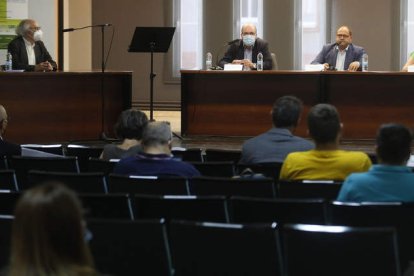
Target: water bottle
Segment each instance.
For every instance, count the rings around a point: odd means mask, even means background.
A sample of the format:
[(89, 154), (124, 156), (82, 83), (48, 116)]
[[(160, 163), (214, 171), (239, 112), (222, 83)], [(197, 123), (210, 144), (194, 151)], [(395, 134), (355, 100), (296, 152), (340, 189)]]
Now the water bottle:
[(6, 56), (5, 69), (5, 71), (9, 71), (12, 70), (12, 56), (10, 52), (8, 52)]
[(209, 51), (206, 55), (206, 70), (211, 70), (212, 66), (212, 55)]
[(263, 71), (263, 55), (260, 51), (257, 56), (257, 61), (256, 65), (257, 71)]
[(364, 72), (368, 71), (368, 56), (365, 52), (362, 57), (362, 71)]

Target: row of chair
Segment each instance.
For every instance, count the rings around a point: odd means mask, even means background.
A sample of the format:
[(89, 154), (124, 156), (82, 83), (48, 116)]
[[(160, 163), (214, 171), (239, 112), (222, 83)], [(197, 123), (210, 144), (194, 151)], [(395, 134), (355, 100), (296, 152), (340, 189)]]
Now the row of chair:
[[(178, 276), (197, 275), (277, 275), (357, 275), (402, 275), (398, 257), (398, 246), (395, 229), (386, 227), (376, 228), (311, 225), (301, 224), (279, 225), (275, 223), (269, 224), (228, 224), (205, 222), (172, 221), (167, 224), (163, 219), (136, 221), (88, 220), (87, 225), (93, 236), (90, 245), (97, 269), (101, 272), (113, 275), (174, 275)], [(12, 220), (2, 218), (0, 222), (0, 265), (6, 265), (10, 246), (10, 231)]]
[(28, 189), (40, 183), (54, 180), (64, 183), (75, 191), (82, 193), (129, 193), (169, 195), (224, 195), (229, 196), (233, 195), (274, 198), (274, 197), (291, 198), (317, 198), (336, 199), (342, 184), (341, 182), (336, 182), (316, 181), (308, 183), (301, 181), (280, 181), (276, 182), (271, 178), (241, 178), (195, 177), (190, 179), (179, 177), (148, 177), (130, 176), (111, 174), (107, 176), (103, 173), (84, 173), (37, 171), (33, 170), (24, 175), (26, 179), (22, 179), (22, 175), (17, 174), (17, 178), (13, 170), (4, 170), (0, 172), (0, 189), (15, 191), (19, 191)]

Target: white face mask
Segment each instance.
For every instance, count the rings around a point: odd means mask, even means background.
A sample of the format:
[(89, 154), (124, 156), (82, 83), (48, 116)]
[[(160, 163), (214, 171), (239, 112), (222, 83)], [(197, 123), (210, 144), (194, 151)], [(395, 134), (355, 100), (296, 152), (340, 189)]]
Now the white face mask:
[(36, 31), (35, 31), (33, 35), (33, 39), (36, 41), (41, 41), (43, 37), (43, 33), (42, 30), (38, 30)]

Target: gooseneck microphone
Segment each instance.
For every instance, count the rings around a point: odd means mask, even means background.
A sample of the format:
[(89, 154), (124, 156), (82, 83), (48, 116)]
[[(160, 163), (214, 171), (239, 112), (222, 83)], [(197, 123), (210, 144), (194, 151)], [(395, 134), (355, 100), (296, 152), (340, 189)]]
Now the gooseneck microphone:
[(107, 23), (103, 24), (91, 25), (78, 28), (68, 28), (62, 29), (62, 32), (71, 32), (77, 30), (86, 29), (86, 28), (103, 27), (108, 27), (113, 25), (110, 23)]

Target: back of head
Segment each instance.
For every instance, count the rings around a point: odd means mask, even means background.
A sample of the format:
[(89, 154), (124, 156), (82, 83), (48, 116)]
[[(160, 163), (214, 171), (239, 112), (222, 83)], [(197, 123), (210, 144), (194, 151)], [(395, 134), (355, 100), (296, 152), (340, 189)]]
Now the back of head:
[(330, 143), (335, 142), (341, 128), (340, 124), (340, 120), (338, 112), (335, 107), (329, 104), (317, 104), (311, 108), (308, 115), (307, 120), (309, 132), (313, 140), (317, 143)]
[(21, 21), (20, 22), (18, 26), (17, 26), (15, 31), (17, 35), (22, 36), (24, 36), (29, 29), (32, 22), (34, 22), (34, 20), (30, 19), (25, 19)]
[(168, 145), (172, 138), (172, 134), (170, 125), (166, 122), (149, 122), (144, 130), (142, 140), (141, 142), (144, 147), (144, 148), (149, 147), (153, 147), (157, 146)]
[(380, 163), (392, 165), (402, 165), (406, 163), (410, 156), (411, 152), (412, 133), (409, 129), (402, 125), (398, 124), (384, 124), (379, 128), (376, 139), (377, 147), (377, 152)]
[(84, 235), (84, 227), (82, 218), (81, 203), (73, 191), (58, 183), (47, 183), (25, 192), (18, 202), (14, 213), (15, 217), (13, 225), (11, 259), (10, 270), (10, 275), (14, 276), (21, 275), (93, 275), (92, 261), (89, 250), (83, 239)]
[(141, 140), (142, 138), (143, 131), (148, 122), (148, 119), (145, 113), (135, 109), (129, 109), (122, 112), (119, 116), (114, 128), (115, 128), (115, 132), (118, 138), (123, 139), (134, 139)]
[(296, 97), (292, 96), (283, 96), (278, 99), (273, 105), (272, 114), (272, 120), (275, 127), (281, 128), (285, 128), (296, 127), (299, 120), (303, 105), (301, 100)]

